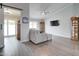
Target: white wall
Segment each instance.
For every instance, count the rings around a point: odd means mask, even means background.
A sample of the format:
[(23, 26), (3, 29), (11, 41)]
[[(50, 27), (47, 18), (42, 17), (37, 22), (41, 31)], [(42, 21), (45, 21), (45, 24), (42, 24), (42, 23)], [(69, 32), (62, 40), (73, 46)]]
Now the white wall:
[[(29, 41), (29, 23), (25, 24), (22, 23), (22, 18), (21, 21), (21, 39), (24, 43), (24, 41)], [(24, 7), (24, 10), (22, 12), (22, 17), (28, 17), (29, 20), (29, 4), (26, 4), (22, 7)]]
[(77, 16), (79, 16), (79, 3), (75, 3), (74, 6), (74, 12), (75, 10), (74, 14)]
[[(73, 4), (69, 4), (69, 6), (67, 3), (67, 7), (65, 4), (64, 8), (59, 9), (51, 14), (48, 16), (50, 16), (48, 20), (47, 18), (45, 22), (46, 22), (46, 32), (51, 34), (54, 35), (60, 36), (64, 37), (71, 38), (71, 18), (74, 14), (74, 8)], [(59, 20), (59, 24), (61, 25), (58, 26), (52, 26), (50, 25), (50, 21), (54, 21), (52, 20)], [(52, 11), (52, 10), (51, 9), (51, 11)]]
[(22, 42), (27, 41), (29, 41), (29, 36), (28, 38), (29, 32), (29, 24), (27, 23), (28, 24), (23, 24), (22, 21), (22, 17), (28, 17), (29, 19), (29, 4), (27, 3), (5, 3), (5, 5), (12, 6), (14, 7), (24, 9), (22, 11), (21, 20), (20, 18), (21, 24), (21, 40)]
[[(71, 36), (71, 19), (69, 19), (73, 16), (79, 16), (79, 4), (64, 4), (66, 5), (62, 4), (64, 6), (63, 8), (60, 4), (61, 8), (58, 8), (59, 4), (58, 6), (53, 6), (52, 10), (50, 6), (50, 11), (51, 11), (55, 8), (53, 7), (57, 7), (55, 9), (57, 10), (53, 12), (52, 11), (50, 15), (46, 15), (50, 18), (45, 20), (47, 21), (45, 21), (46, 23), (46, 32), (51, 34), (54, 35), (66, 37), (70, 38)], [(23, 4), (19, 4), (15, 3), (13, 4), (9, 3), (11, 4), (5, 4), (8, 5), (12, 6), (23, 9), (22, 15), (21, 19), (22, 21), (22, 17), (25, 16), (29, 17), (29, 4), (25, 3), (27, 4), (21, 3)], [(30, 41), (28, 40), (29, 30), (29, 24), (23, 24), (21, 20), (21, 39), (23, 41)], [(59, 20), (60, 25), (58, 26), (50, 26), (50, 21), (52, 21), (53, 20)]]

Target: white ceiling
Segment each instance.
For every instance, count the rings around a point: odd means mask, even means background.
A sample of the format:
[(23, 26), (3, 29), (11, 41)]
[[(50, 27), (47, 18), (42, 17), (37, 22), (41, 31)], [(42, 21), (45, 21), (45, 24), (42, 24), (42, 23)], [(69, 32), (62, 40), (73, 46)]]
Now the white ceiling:
[[(29, 11), (28, 13), (29, 9), (29, 3), (2, 3), (5, 5), (15, 7), (23, 10), (19, 10), (22, 12), (21, 16), (29, 16)], [(9, 10), (12, 11), (14, 13), (13, 16), (15, 14), (19, 15), (18, 11), (15, 13), (15, 11)], [(13, 17), (11, 15), (8, 16)], [(9, 15), (5, 16), (6, 17)], [(5, 13), (4, 15), (6, 15)], [(15, 18), (14, 16), (13, 18)], [(5, 7), (4, 6), (4, 8), (5, 8)]]
[(4, 8), (4, 14), (7, 15), (19, 16), (21, 15), (21, 11), (19, 10), (14, 9), (10, 8)]
[[(30, 3), (29, 6), (29, 11), (30, 15), (29, 13), (30, 19), (30, 20), (33, 19), (37, 20), (38, 18), (38, 20), (42, 18), (43, 17), (48, 18), (49, 16), (48, 15), (54, 14), (54, 13), (68, 5), (72, 4), (70, 3), (71, 4), (67, 3)], [(27, 11), (27, 7), (25, 7), (29, 5), (27, 3), (23, 3), (19, 4), (15, 3), (11, 4), (12, 3), (5, 3), (5, 5), (9, 5), (15, 7), (20, 8), (26, 11)], [(11, 10), (10, 8), (10, 10), (13, 14), (13, 15), (17, 14), (15, 15), (20, 15), (18, 11), (16, 12), (15, 10)], [(45, 9), (45, 12), (47, 12), (46, 16), (44, 15), (42, 15), (42, 13)]]
[[(67, 3), (30, 3), (30, 19), (41, 19), (42, 16), (43, 18), (42, 12), (45, 10), (47, 12), (49, 12), (45, 15), (50, 14), (54, 13), (60, 9), (65, 7), (66, 6), (72, 4), (70, 3), (71, 4)], [(44, 15), (45, 18), (48, 18), (48, 16), (45, 17)]]
[(5, 7), (4, 10), (4, 15), (5, 19), (10, 19), (19, 20), (19, 19), (21, 15), (21, 11), (19, 10), (14, 9)]

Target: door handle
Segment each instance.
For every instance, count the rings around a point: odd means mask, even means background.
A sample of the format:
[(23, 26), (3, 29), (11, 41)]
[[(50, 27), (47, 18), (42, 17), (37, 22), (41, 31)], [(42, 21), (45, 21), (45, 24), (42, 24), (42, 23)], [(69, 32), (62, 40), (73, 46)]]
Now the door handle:
[(0, 24), (0, 28), (2, 31), (2, 24)]

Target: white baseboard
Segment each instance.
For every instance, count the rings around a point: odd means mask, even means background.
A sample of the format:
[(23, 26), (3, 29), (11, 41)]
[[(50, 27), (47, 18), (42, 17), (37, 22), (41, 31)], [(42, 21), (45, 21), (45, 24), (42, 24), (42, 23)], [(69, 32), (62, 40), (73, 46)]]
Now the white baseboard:
[(54, 36), (66, 38), (71, 39), (71, 37), (62, 35), (52, 35)]
[(29, 39), (28, 41), (24, 40), (19, 41), (23, 43), (24, 42), (29, 42)]

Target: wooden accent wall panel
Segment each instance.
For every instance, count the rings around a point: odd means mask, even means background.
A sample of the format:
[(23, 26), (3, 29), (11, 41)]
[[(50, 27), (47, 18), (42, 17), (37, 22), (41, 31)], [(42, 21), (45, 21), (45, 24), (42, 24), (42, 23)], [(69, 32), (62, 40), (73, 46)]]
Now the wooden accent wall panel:
[(17, 26), (17, 39), (20, 40), (20, 21), (18, 21)]
[(79, 17), (71, 17), (72, 25), (72, 40), (79, 40)]
[(44, 19), (41, 19), (40, 24), (40, 32), (45, 32), (45, 23)]

